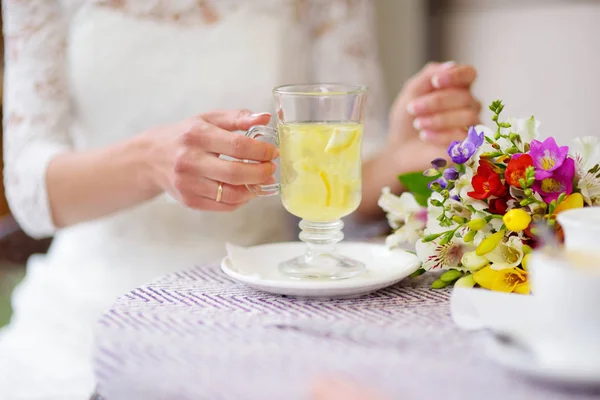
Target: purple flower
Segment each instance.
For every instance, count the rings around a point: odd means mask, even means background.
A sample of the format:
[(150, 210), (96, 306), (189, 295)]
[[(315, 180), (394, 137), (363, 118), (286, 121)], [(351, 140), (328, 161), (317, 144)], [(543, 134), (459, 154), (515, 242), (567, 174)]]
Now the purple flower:
[(435, 158), (431, 163), (432, 167), (438, 170), (446, 166), (447, 165), (447, 161), (445, 159), (441, 158)]
[(454, 163), (458, 164), (462, 164), (466, 162), (484, 142), (484, 132), (478, 133), (472, 125), (469, 129), (467, 137), (463, 142), (457, 141), (452, 142), (448, 149), (448, 154), (451, 158)]
[(441, 190), (445, 189), (447, 186), (447, 181), (443, 178), (439, 178), (433, 181), (428, 184), (429, 189), (432, 190), (436, 191), (436, 189)]
[(454, 168), (448, 168), (444, 170), (443, 175), (444, 179), (445, 179), (448, 181), (453, 181), (457, 179), (458, 179), (459, 174), (457, 170)]
[(554, 171), (560, 167), (566, 159), (568, 152), (568, 146), (558, 146), (554, 138), (550, 137), (543, 142), (533, 139), (530, 144), (530, 154), (533, 159), (533, 163), (536, 170), (536, 180), (542, 180), (551, 177)]
[(540, 180), (536, 180), (533, 184), (532, 189), (536, 192), (541, 195), (545, 202), (549, 203), (553, 200), (557, 199), (561, 193), (565, 193), (567, 195), (571, 194), (573, 190), (573, 179), (575, 172), (575, 161), (571, 158), (567, 158), (560, 164), (562, 165), (554, 170), (549, 177)]

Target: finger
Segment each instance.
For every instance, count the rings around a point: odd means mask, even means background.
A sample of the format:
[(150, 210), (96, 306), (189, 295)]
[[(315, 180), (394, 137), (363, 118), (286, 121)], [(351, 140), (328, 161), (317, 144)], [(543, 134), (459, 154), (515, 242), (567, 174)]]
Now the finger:
[(229, 204), (243, 204), (255, 197), (244, 185), (231, 185), (226, 183), (222, 183), (206, 178), (202, 178), (198, 179), (197, 175), (193, 174), (187, 174), (180, 177), (175, 184), (175, 188), (180, 192), (183, 197), (187, 196), (194, 197), (203, 197), (216, 201), (219, 191), (219, 184), (221, 184), (221, 202)]
[(257, 161), (269, 161), (277, 157), (279, 153), (278, 149), (272, 144), (252, 139), (243, 135), (231, 132), (211, 124), (204, 121), (198, 121), (182, 136), (185, 147), (199, 147), (208, 152), (219, 154), (223, 154), (238, 159), (245, 159)]
[(217, 158), (204, 158), (200, 164), (199, 169), (204, 176), (210, 179), (234, 185), (260, 184), (267, 181), (275, 171), (277, 165), (271, 162), (253, 163), (246, 163), (224, 160)]
[(449, 62), (442, 64), (435, 62), (429, 62), (420, 71), (407, 81), (405, 83), (402, 92), (409, 98), (414, 98), (427, 93), (433, 90), (432, 81), (433, 76), (441, 69), (447, 68), (451, 68), (455, 65), (454, 62)]
[(434, 88), (439, 89), (453, 87), (470, 87), (476, 79), (477, 73), (474, 67), (469, 65), (461, 65), (440, 71), (433, 76), (431, 80), (431, 83)]
[(466, 89), (451, 88), (438, 90), (415, 99), (408, 104), (407, 111), (412, 115), (418, 116), (432, 114), (438, 112), (446, 111), (466, 107), (472, 106), (475, 100), (474, 100), (470, 91)]
[(426, 142), (441, 146), (441, 147), (445, 148), (455, 141), (463, 141), (467, 135), (467, 131), (464, 129), (457, 129), (438, 131), (423, 130), (419, 132), (420, 139)]
[(200, 115), (200, 118), (209, 123), (217, 126), (223, 129), (230, 131), (246, 130), (255, 125), (264, 125), (269, 123), (271, 116), (270, 114), (265, 112), (261, 113), (252, 113), (251, 111), (243, 109), (245, 110), (218, 110)]
[(184, 205), (189, 208), (200, 210), (222, 212), (233, 211), (243, 204), (230, 204), (222, 202), (217, 202), (208, 198), (200, 196), (192, 196), (190, 197), (184, 197), (180, 199), (180, 203)]
[(478, 120), (478, 114), (470, 107), (457, 110), (448, 111), (431, 115), (415, 118), (413, 125), (416, 130), (426, 130), (439, 131), (457, 128), (465, 128), (477, 124)]
[(481, 112), (482, 108), (482, 104), (479, 100), (473, 99), (471, 106), (475, 111), (478, 116)]

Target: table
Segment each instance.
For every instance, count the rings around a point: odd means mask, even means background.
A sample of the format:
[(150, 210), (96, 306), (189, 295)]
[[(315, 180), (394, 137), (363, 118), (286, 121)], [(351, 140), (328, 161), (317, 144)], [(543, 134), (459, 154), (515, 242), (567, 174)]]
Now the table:
[(307, 399), (310, 383), (317, 375), (334, 373), (344, 375), (376, 388), (396, 399), (545, 399), (598, 399), (598, 393), (569, 392), (534, 384), (495, 365), (486, 358), (483, 349), (484, 334), (462, 331), (452, 323), (449, 314), (449, 290), (433, 290), (429, 288), (432, 277), (425, 276), (408, 280), (360, 299), (342, 300), (300, 300), (261, 293), (245, 287), (226, 277), (215, 263), (166, 276), (121, 297), (99, 322), (94, 362), (99, 394), (107, 400), (134, 399), (236, 399), (286, 400)]

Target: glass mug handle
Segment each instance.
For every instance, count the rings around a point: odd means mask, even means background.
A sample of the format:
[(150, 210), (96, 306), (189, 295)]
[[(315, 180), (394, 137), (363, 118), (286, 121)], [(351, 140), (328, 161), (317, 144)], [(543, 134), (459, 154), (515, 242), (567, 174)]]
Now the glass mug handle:
[[(276, 129), (262, 125), (252, 126), (246, 133), (245, 136), (254, 139), (261, 137), (265, 137), (269, 142), (273, 144), (279, 149), (279, 139)], [(280, 192), (280, 183), (275, 183), (264, 185), (258, 184), (250, 185), (246, 185), (247, 189), (258, 196), (269, 196), (278, 195)], [(250, 163), (255, 162), (250, 160), (243, 160), (244, 163)]]

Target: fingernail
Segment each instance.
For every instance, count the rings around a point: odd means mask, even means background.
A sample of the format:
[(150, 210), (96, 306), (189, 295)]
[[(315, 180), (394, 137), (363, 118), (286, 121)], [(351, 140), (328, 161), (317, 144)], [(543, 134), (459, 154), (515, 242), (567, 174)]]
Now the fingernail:
[(410, 102), (407, 106), (407, 112), (412, 115), (416, 115), (423, 112), (425, 109), (425, 105), (423, 102), (416, 100)]
[(455, 66), (456, 64), (456, 62), (454, 61), (446, 61), (448, 62), (444, 62), (441, 66), (442, 69), (445, 70), (449, 69)]
[(278, 158), (280, 154), (278, 149), (275, 149), (273, 153), (273, 155), (272, 159), (276, 159)]
[(415, 118), (413, 122), (413, 128), (420, 131), (422, 128), (422, 123), (421, 119), (417, 118)]
[[(439, 89), (444, 82), (440, 82), (440, 76), (438, 75), (434, 75), (431, 80), (432, 86), (437, 89)], [(447, 70), (452, 68), (457, 65), (455, 61), (447, 61), (441, 65), (441, 69), (443, 70)]]
[(249, 115), (248, 117), (251, 118), (257, 118), (268, 115), (270, 116), (270, 113), (266, 112), (261, 112), (263, 113), (254, 113)]
[(277, 168), (277, 165), (276, 164), (272, 162), (271, 165), (272, 169), (272, 173), (276, 173), (275, 172)]
[(428, 141), (431, 137), (431, 132), (424, 130), (423, 130), (419, 132), (419, 139), (423, 141)]

